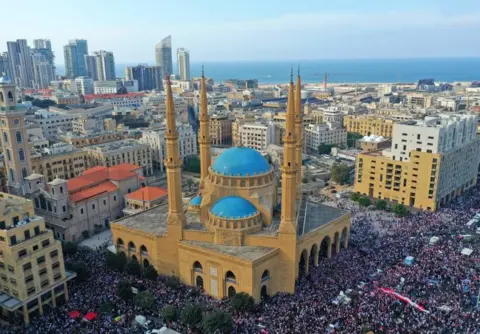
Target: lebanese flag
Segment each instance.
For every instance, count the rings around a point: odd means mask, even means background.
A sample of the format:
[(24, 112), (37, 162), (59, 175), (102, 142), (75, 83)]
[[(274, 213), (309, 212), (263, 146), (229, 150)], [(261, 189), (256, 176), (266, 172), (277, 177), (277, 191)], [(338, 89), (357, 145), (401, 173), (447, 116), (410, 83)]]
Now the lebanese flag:
[(393, 290), (389, 288), (379, 288), (380, 291), (384, 293), (388, 294), (412, 306), (422, 312), (429, 313), (429, 311), (427, 310), (422, 306), (414, 302), (410, 299), (407, 297), (397, 293)]

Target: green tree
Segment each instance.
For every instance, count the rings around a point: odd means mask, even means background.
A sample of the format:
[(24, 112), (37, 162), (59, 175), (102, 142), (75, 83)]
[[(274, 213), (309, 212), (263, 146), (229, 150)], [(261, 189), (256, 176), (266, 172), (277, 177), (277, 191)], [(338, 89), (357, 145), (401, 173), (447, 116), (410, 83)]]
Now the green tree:
[(361, 197), (360, 199), (359, 197), (358, 204), (363, 207), (367, 207), (371, 205), (371, 200), (367, 197)]
[(409, 212), (407, 208), (402, 204), (396, 204), (392, 206), (392, 211), (399, 217), (403, 217), (409, 214)]
[(381, 199), (377, 200), (375, 204), (376, 208), (376, 209), (381, 210), (385, 210), (387, 207), (387, 202), (384, 200)]
[(331, 173), (331, 177), (333, 181), (339, 183), (339, 184), (343, 184), (348, 182), (350, 178), (350, 168), (344, 163), (334, 163), (332, 166)]
[(72, 266), (72, 270), (77, 273), (77, 275), (76, 279), (79, 281), (85, 281), (88, 279), (89, 275), (89, 272), (86, 263), (82, 261), (75, 261)]
[(31, 104), (39, 108), (46, 109), (51, 106), (55, 106), (58, 104), (54, 101), (49, 99), (34, 99)]
[(200, 161), (198, 157), (196, 156), (193, 156), (189, 157), (185, 166), (184, 169), (187, 171), (195, 173), (200, 173)]
[(357, 202), (359, 200), (360, 196), (360, 194), (356, 192), (352, 192), (350, 195), (350, 199), (353, 201)]
[(125, 272), (132, 275), (140, 275), (141, 273), (141, 268), (137, 260), (132, 258), (128, 260), (125, 266)]
[(62, 243), (63, 249), (63, 253), (67, 255), (74, 255), (77, 251), (77, 244), (70, 241), (65, 241), (67, 242)]
[(25, 95), (25, 101), (32, 101), (35, 99), (33, 97), (29, 95)]
[(156, 280), (158, 276), (158, 274), (155, 268), (151, 265), (146, 268), (145, 267), (144, 274), (145, 278), (152, 280)]
[(175, 306), (171, 305), (166, 305), (162, 310), (163, 317), (166, 321), (171, 322), (176, 320), (177, 318), (177, 310)]
[(253, 297), (248, 294), (244, 292), (239, 292), (241, 293), (237, 293), (232, 297), (231, 301), (231, 305), (234, 310), (240, 312), (249, 312), (253, 310), (255, 303)]
[(116, 294), (117, 296), (125, 301), (131, 300), (133, 296), (132, 287), (132, 286), (130, 282), (126, 280), (122, 280), (117, 284), (116, 289)]
[(323, 143), (319, 145), (317, 149), (318, 149), (318, 154), (330, 154), (333, 147), (336, 145), (324, 144)]
[(146, 310), (152, 308), (155, 302), (155, 297), (150, 291), (146, 290), (145, 291), (139, 292), (135, 298), (135, 304), (142, 309)]
[(183, 324), (189, 327), (194, 328), (200, 326), (202, 322), (203, 318), (203, 312), (200, 306), (198, 305), (187, 305), (182, 311), (180, 315), (180, 319)]
[(195, 183), (194, 182), (192, 179), (188, 178), (186, 181), (186, 184), (189, 190), (189, 192), (192, 192), (192, 188)]
[(357, 133), (352, 132), (348, 132), (347, 135), (347, 146), (350, 147), (355, 147), (355, 144), (357, 140), (363, 138), (363, 136)]
[(177, 289), (180, 285), (180, 283), (179, 279), (175, 276), (169, 276), (166, 281), (166, 285), (171, 288), (173, 289)]
[(224, 334), (228, 334), (232, 333), (233, 329), (233, 320), (231, 314), (224, 312), (219, 311), (215, 311), (206, 317), (203, 322), (203, 327), (204, 333), (209, 334), (219, 333)]

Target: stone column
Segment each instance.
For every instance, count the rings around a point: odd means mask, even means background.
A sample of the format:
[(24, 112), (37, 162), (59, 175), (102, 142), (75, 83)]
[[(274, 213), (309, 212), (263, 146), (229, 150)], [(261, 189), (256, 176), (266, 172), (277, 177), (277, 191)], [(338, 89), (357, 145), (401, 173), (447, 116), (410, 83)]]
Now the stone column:
[(55, 292), (53, 288), (51, 291), (51, 295), (53, 307), (56, 307), (56, 301)]
[(327, 258), (330, 259), (331, 257), (332, 249), (332, 245), (330, 241), (327, 245)]
[(43, 315), (44, 314), (43, 309), (43, 307), (41, 297), (39, 297), (38, 300), (38, 307), (40, 315)]
[(23, 305), (24, 321), (27, 324), (29, 324), (29, 315), (26, 303), (25, 305)]
[(64, 286), (64, 293), (65, 301), (67, 304), (69, 296), (68, 293), (67, 284), (65, 281)]

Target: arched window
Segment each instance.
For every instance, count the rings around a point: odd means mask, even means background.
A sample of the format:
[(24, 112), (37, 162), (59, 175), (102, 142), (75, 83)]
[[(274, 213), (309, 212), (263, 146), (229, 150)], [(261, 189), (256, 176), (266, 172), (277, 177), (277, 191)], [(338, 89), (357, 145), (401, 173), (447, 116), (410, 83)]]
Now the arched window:
[(0, 92), (0, 102), (4, 102), (4, 96), (2, 92)]
[(234, 283), (236, 282), (236, 278), (235, 274), (231, 271), (228, 271), (225, 275), (225, 277), (226, 281)]
[(8, 161), (11, 161), (11, 154), (9, 149), (7, 149), (6, 152)]
[(146, 268), (150, 265), (148, 260), (146, 259), (144, 259), (143, 262), (144, 268)]
[(54, 187), (52, 187), (51, 190), (53, 195), (55, 195)]
[(60, 189), (60, 193), (63, 193), (63, 187), (61, 185)]
[(141, 254), (144, 255), (148, 255), (148, 252), (147, 248), (143, 245), (141, 245), (140, 250)]
[(200, 289), (203, 289), (203, 279), (200, 275), (196, 277), (196, 287)]
[(118, 238), (117, 241), (117, 247), (121, 248), (119, 247), (122, 247), (123, 249), (124, 244), (123, 240), (120, 238)]
[(130, 241), (128, 244), (129, 251), (133, 251), (134, 252), (136, 251), (136, 247), (134, 243)]
[(27, 169), (26, 168), (22, 168), (22, 176), (24, 179), (28, 176)]
[(6, 132), (3, 132), (3, 136), (5, 144), (6, 143), (8, 143), (8, 136)]
[(19, 153), (19, 157), (20, 161), (25, 161), (25, 154), (23, 149), (21, 147), (18, 152)]
[(14, 172), (13, 169), (10, 168), (9, 172), (10, 176), (10, 180), (11, 182), (15, 182)]
[(39, 202), (37, 198), (34, 198), (35, 206), (35, 208), (39, 208)]
[(199, 272), (203, 272), (203, 268), (201, 264), (199, 263), (201, 262), (195, 261), (194, 266), (193, 264), (194, 271)]
[(270, 270), (265, 270), (262, 274), (261, 280), (264, 281), (269, 279), (270, 278), (269, 271)]
[(228, 297), (233, 297), (236, 293), (236, 291), (234, 287), (232, 286), (231, 285), (228, 289)]
[(20, 131), (17, 131), (16, 134), (16, 139), (17, 143), (22, 143), (22, 135)]
[(9, 91), (8, 94), (8, 98), (11, 102), (12, 101), (14, 100), (13, 95), (11, 91)]

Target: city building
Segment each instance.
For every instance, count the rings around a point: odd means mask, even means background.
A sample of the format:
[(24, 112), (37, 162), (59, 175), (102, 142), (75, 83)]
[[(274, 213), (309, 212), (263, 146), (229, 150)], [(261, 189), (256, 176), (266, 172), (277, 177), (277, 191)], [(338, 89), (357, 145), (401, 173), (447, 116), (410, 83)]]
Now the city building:
[(99, 80), (97, 70), (97, 65), (96, 56), (94, 55), (84, 55), (86, 70), (86, 76), (90, 78), (94, 81), (98, 81)]
[[(87, 134), (87, 135), (70, 132), (59, 136), (62, 141), (71, 145), (77, 148), (81, 148), (94, 145), (101, 144), (109, 142), (121, 140), (125, 137), (122, 132), (116, 131), (111, 128), (109, 129), (105, 128), (105, 130), (99, 133)], [(104, 128), (106, 125), (104, 122)]]
[(190, 80), (190, 52), (183, 48), (179, 48), (178, 50), (177, 48), (177, 62), (179, 77), (180, 80)]
[(98, 78), (98, 81), (111, 81), (116, 80), (114, 56), (112, 52), (102, 50), (93, 52), (96, 62), (96, 74)]
[(266, 123), (257, 122), (251, 123), (245, 123), (239, 126), (238, 133), (239, 142), (239, 146), (249, 147), (261, 151), (265, 151), (268, 145), (273, 144), (280, 144), (280, 128), (279, 130), (271, 120), (270, 122)]
[(407, 101), (409, 105), (418, 106), (422, 108), (427, 108), (431, 107), (433, 99), (432, 95), (427, 93), (410, 93), (408, 94), (407, 95)]
[[(145, 267), (152, 265), (160, 274), (176, 276), (183, 283), (203, 290), (214, 298), (223, 298), (243, 291), (257, 299), (280, 292), (294, 293), (296, 280), (309, 272), (309, 265), (317, 266), (319, 257), (330, 257), (339, 252), (341, 245), (347, 248), (350, 229), (350, 215), (347, 211), (309, 201), (307, 197), (296, 200), (296, 174), (299, 168), (296, 163), (296, 153), (295, 108), (292, 81), (289, 88), (288, 118), (286, 127), (284, 163), (282, 167), (282, 190), (278, 192), (275, 172), (262, 155), (254, 149), (243, 147), (236, 147), (225, 150), (212, 165), (201, 164), (201, 175), (207, 175), (201, 182), (199, 194), (184, 205), (181, 186), (181, 164), (178, 149), (178, 134), (176, 130), (176, 115), (169, 79), (166, 79), (167, 103), (166, 123), (167, 127), (166, 143), (167, 149), (165, 163), (167, 171), (168, 203), (118, 220), (111, 224), (115, 251), (137, 260)], [(203, 128), (200, 135), (202, 140), (200, 161), (210, 161), (210, 150), (203, 145), (210, 145), (206, 131), (208, 127), (206, 92), (202, 96), (201, 111)], [(281, 201), (280, 213), (275, 210)]]
[(51, 81), (55, 81), (55, 67), (47, 59), (44, 54), (35, 51), (32, 56), (34, 73), (34, 88), (39, 89), (45, 89), (49, 87)]
[[(166, 127), (161, 128), (148, 131), (148, 130), (142, 132), (142, 136), (139, 141), (146, 144), (151, 148), (152, 156), (152, 161), (154, 170), (164, 171), (164, 161), (166, 157), (166, 143), (165, 139), (166, 131)], [(179, 135), (179, 148), (180, 158), (183, 162), (188, 157), (198, 155), (197, 142), (197, 136), (191, 125), (187, 124), (177, 123), (176, 128)]]
[(32, 52), (25, 39), (19, 39), (15, 41), (7, 41), (7, 48), (8, 52), (9, 66), (11, 74), (11, 79), (13, 83), (20, 87), (25, 88), (34, 88), (34, 72), (33, 61), (31, 56)]
[(173, 74), (172, 46), (171, 40), (171, 36), (167, 36), (167, 37), (163, 39), (155, 45), (155, 58), (157, 67), (161, 67), (164, 75), (169, 75)]
[(34, 173), (26, 178), (28, 182), (28, 189), (27, 196), (34, 200), (35, 210), (40, 216), (44, 217), (48, 228), (53, 232), (56, 238), (63, 240), (77, 241), (99, 232), (110, 227), (110, 222), (121, 217), (125, 204), (124, 197), (128, 194), (135, 191), (146, 183), (142, 173), (142, 167), (130, 164), (119, 164), (113, 167), (108, 167), (99, 166), (85, 170), (82, 174), (67, 181), (58, 177), (47, 183), (43, 175)]
[(83, 149), (87, 154), (88, 164), (90, 167), (99, 166), (104, 166), (108, 167), (120, 164), (132, 164), (143, 167), (143, 175), (150, 175), (153, 173), (151, 148), (146, 144), (141, 143), (133, 139), (126, 139), (97, 145), (84, 147)]
[(0, 73), (6, 74), (5, 75), (5, 76), (10, 78), (14, 76), (11, 75), (12, 70), (11, 72), (9, 61), (8, 53), (6, 52), (2, 53), (4, 54), (0, 54)]
[(66, 77), (73, 79), (79, 76), (87, 76), (85, 57), (88, 53), (88, 45), (86, 40), (80, 39), (73, 39), (75, 40), (70, 40), (68, 44), (64, 46), (65, 73)]
[(60, 90), (56, 90), (58, 91), (53, 92), (51, 96), (51, 100), (55, 101), (58, 105), (75, 105), (80, 104), (81, 100), (79, 95), (68, 91)]
[(47, 49), (52, 50), (51, 41), (48, 39), (35, 39), (34, 41), (33, 39), (34, 48), (37, 49)]
[[(115, 108), (124, 107), (140, 107), (142, 103), (144, 95), (143, 93), (128, 93), (124, 94), (108, 93), (102, 93), (104, 94), (86, 95), (85, 94), (84, 98), (86, 102), (95, 103), (111, 106), (111, 110), (108, 116), (112, 115), (111, 111)], [(103, 85), (97, 86), (97, 91), (113, 91), (113, 82), (108, 82)], [(108, 83), (112, 83), (111, 85)]]
[(76, 277), (76, 273), (65, 270), (62, 248), (60, 241), (54, 239), (53, 232), (47, 229), (43, 218), (35, 214), (32, 201), (24, 198), (5, 193), (0, 193), (0, 237), (2, 241), (0, 245), (0, 271), (3, 281), (0, 306), (2, 318), (22, 318), (27, 325), (30, 321), (30, 317), (38, 314), (43, 315), (45, 309), (62, 305), (68, 301), (67, 281)]
[(381, 136), (371, 135), (369, 136), (365, 136), (362, 138), (357, 140), (356, 145), (362, 152), (368, 152), (375, 151), (388, 148), (389, 147), (391, 147), (391, 140), (385, 138)]
[(65, 133), (73, 130), (72, 122), (80, 117), (80, 114), (68, 115), (64, 115), (49, 111), (47, 110), (41, 109), (34, 112), (34, 118), (29, 118), (28, 121), (41, 127), (44, 137), (50, 140), (57, 138), (59, 131)]
[(352, 132), (357, 133), (363, 136), (369, 136), (373, 134), (379, 136), (388, 138), (392, 137), (392, 132), (395, 121), (384, 117), (373, 115), (361, 115), (357, 116), (349, 115), (345, 115), (343, 123), (348, 132)]
[(4, 161), (5, 170), (8, 180), (7, 182), (8, 192), (17, 195), (23, 195), (24, 191), (24, 178), (31, 173), (30, 146), (25, 126), (25, 109), (20, 106), (17, 106), (16, 87), (8, 77), (0, 77), (0, 125), (2, 150), (5, 156)]
[(139, 65), (132, 67), (125, 67), (125, 76), (126, 80), (138, 80), (138, 91), (153, 90), (163, 90), (163, 83), (162, 76), (163, 78), (162, 69), (160, 66), (150, 66)]
[(163, 188), (150, 186), (146, 186), (126, 195), (125, 196), (125, 209), (123, 209), (124, 216), (135, 214), (166, 202), (168, 199), (168, 194), (167, 190)]
[(316, 151), (321, 144), (327, 145), (342, 146), (346, 146), (347, 142), (347, 130), (344, 128), (331, 128), (328, 124), (324, 123), (318, 124), (311, 124), (304, 128), (304, 144), (307, 149), (314, 150)]
[(77, 87), (77, 92), (82, 95), (91, 94), (95, 93), (94, 92), (94, 83), (93, 79), (87, 76), (83, 76), (75, 78), (75, 83)]
[[(277, 125), (282, 128), (285, 128), (286, 120), (286, 113), (284, 112), (280, 112), (276, 114), (275, 114), (273, 118), (276, 125)], [(315, 119), (307, 115), (304, 115), (303, 119), (302, 119), (304, 128), (306, 125), (310, 124), (315, 124)]]
[(108, 81), (94, 81), (93, 86), (94, 84), (94, 94), (96, 95), (109, 94), (117, 94), (119, 90), (122, 86), (122, 82), (119, 80), (112, 80)]
[(72, 121), (73, 132), (83, 135), (90, 135), (94, 133), (104, 132), (104, 122), (102, 118), (96, 117), (90, 117), (83, 115), (77, 119)]
[(360, 154), (357, 159), (355, 191), (372, 197), (379, 198), (425, 210), (435, 210), (456, 198), (477, 183), (477, 174), (479, 170), (480, 152), (480, 140), (476, 137), (477, 121), (476, 115), (446, 114), (426, 117), (424, 121), (408, 121), (395, 124), (393, 134), (391, 148), (380, 151), (374, 151)]
[(217, 145), (226, 145), (231, 144), (232, 140), (232, 126), (233, 120), (227, 115), (223, 114), (215, 114), (210, 116), (209, 125), (209, 131), (210, 137), (212, 144)]

